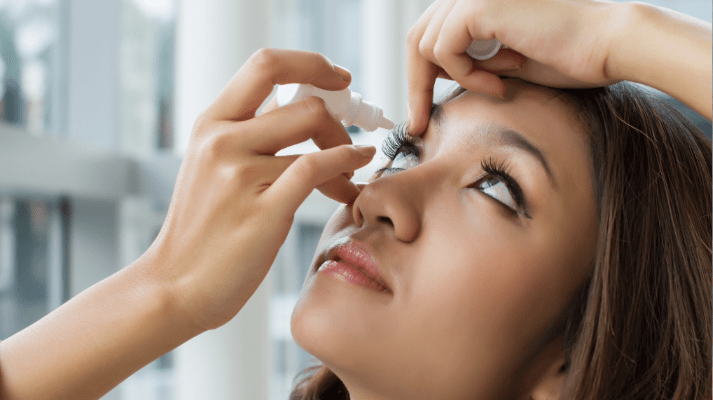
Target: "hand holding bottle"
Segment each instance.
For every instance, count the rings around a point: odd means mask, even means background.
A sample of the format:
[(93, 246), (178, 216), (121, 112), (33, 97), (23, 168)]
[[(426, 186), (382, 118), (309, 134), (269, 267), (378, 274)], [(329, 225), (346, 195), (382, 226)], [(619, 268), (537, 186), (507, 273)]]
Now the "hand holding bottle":
[[(185, 315), (203, 329), (216, 328), (233, 318), (254, 292), (267, 273), (288, 233), (297, 208), (317, 186), (333, 181), (331, 194), (347, 203), (358, 195), (358, 189), (343, 174), (365, 166), (375, 154), (375, 147), (354, 147), (343, 125), (329, 113), (322, 99), (311, 97), (255, 117), (255, 112), (276, 84), (307, 83), (328, 90), (344, 89), (349, 83), (349, 73), (332, 65), (326, 58), (316, 53), (282, 50), (263, 50), (256, 53), (237, 73), (215, 101), (197, 120), (177, 182), (166, 220), (158, 237), (146, 255), (160, 276), (167, 277)], [(311, 139), (324, 150), (304, 155), (274, 156), (280, 149)]]
[[(206, 330), (218, 327), (233, 318), (253, 294), (266, 275), (289, 231), (296, 209), (317, 185), (341, 201), (353, 201), (360, 190), (343, 175), (367, 164), (375, 153), (375, 147), (353, 147), (345, 128), (328, 111), (321, 99), (312, 97), (255, 118), (255, 112), (276, 84), (307, 83), (324, 89), (339, 90), (349, 86), (350, 74), (317, 53), (281, 50), (263, 50), (254, 54), (195, 123), (187, 152), (181, 166), (166, 219), (158, 236), (147, 252), (133, 263), (76, 296), (29, 327), (3, 341), (0, 350), (2, 398), (23, 399), (98, 399), (133, 373), (167, 352)], [(280, 149), (310, 139), (324, 150), (304, 155), (274, 156)]]

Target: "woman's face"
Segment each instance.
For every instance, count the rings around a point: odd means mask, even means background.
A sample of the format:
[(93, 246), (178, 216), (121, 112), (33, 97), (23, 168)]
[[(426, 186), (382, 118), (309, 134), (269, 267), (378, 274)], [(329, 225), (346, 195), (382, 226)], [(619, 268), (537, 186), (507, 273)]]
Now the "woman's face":
[[(413, 141), (416, 148), (403, 146), (390, 171), (375, 174), (354, 203), (340, 207), (327, 225), (292, 318), (292, 333), (298, 344), (336, 373), (356, 400), (375, 398), (496, 398), (521, 395), (550, 365), (541, 358), (552, 353), (552, 326), (567, 306), (592, 265), (596, 238), (595, 204), (588, 153), (582, 128), (575, 122), (571, 109), (547, 89), (508, 79), (506, 99), (502, 100), (468, 91), (437, 109), (425, 134)], [(381, 285), (365, 277), (348, 263), (369, 270), (363, 254), (350, 257), (348, 253), (355, 248), (365, 251), (375, 262)]]

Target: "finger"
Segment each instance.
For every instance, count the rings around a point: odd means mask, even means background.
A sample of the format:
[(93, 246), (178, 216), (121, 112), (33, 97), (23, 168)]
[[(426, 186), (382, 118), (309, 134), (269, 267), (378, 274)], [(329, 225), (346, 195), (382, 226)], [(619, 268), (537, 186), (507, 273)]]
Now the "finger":
[[(348, 141), (341, 140), (337, 140), (333, 142), (327, 141), (323, 141), (321, 137), (315, 141), (316, 145), (321, 149), (324, 149), (336, 146), (342, 144), (351, 144), (351, 137), (347, 134)], [(263, 109), (261, 115), (269, 112), (279, 108), (276, 96), (274, 96)], [(348, 173), (344, 173), (347, 179), (351, 179), (353, 176), (353, 171)], [(327, 136), (328, 138), (332, 138), (332, 136)], [(343, 139), (343, 135), (338, 135), (341, 136)], [(315, 140), (313, 137), (313, 141)]]
[(255, 162), (255, 170), (260, 170), (259, 185), (269, 186), (273, 184), (300, 156), (299, 154), (295, 155), (275, 156), (259, 156)]
[(279, 106), (277, 102), (277, 96), (273, 96), (269, 102), (265, 105), (261, 111), (260, 115), (265, 114), (278, 108), (279, 108)]
[(322, 194), (331, 199), (341, 203), (348, 204), (353, 202), (359, 194), (360, 192), (357, 186), (346, 177), (343, 174), (324, 183), (316, 187)]
[(437, 64), (435, 57), (433, 55), (433, 49), (438, 39), (440, 31), (444, 21), (445, 21), (454, 5), (455, 1), (453, 0), (444, 0), (437, 8), (433, 16), (431, 17), (427, 27), (419, 43), (419, 50), (422, 57), (432, 62)]
[(275, 84), (301, 83), (310, 84), (328, 90), (340, 90), (345, 88), (350, 84), (351, 76), (348, 71), (331, 63), (326, 57), (318, 53), (293, 50), (273, 49), (261, 49), (252, 55), (248, 61), (241, 67), (211, 105), (206, 112), (209, 117), (218, 120), (243, 120), (254, 117), (256, 111), (272, 91)]
[(447, 72), (440, 67), (438, 67), (438, 72), (437, 77), (440, 78), (449, 80), (453, 80)]
[(407, 66), (408, 100), (409, 113), (408, 120), (408, 132), (414, 135), (419, 135), (425, 131), (428, 125), (430, 115), (430, 111), (433, 100), (433, 89), (438, 73), (438, 67), (423, 57), (419, 50), (419, 44), (424, 32), (427, 28), (428, 22), (437, 9), (435, 2), (419, 19), (415, 25), (408, 31), (407, 46)]
[(325, 149), (344, 144), (352, 144), (351, 139), (343, 125), (329, 112), (323, 99), (316, 97), (310, 97), (295, 103), (289, 104), (255, 118), (237, 123), (239, 131), (235, 133), (235, 146), (259, 154), (273, 155), (279, 151), (294, 144), (301, 143), (311, 138), (319, 148)]
[(531, 59), (527, 59), (521, 68), (513, 71), (504, 72), (499, 75), (518, 78), (531, 82), (534, 82), (541, 85), (557, 88), (583, 88), (598, 87), (597, 83), (584, 82), (568, 76), (558, 71), (553, 67), (543, 64)]
[(302, 155), (278, 178), (276, 182), (263, 193), (263, 198), (265, 202), (281, 206), (276, 208), (289, 215), (293, 215), (299, 206), (316, 187), (348, 171), (353, 171), (368, 164), (376, 152), (375, 148), (371, 146), (358, 148), (354, 146), (345, 145), (313, 153)]
[[(252, 162), (252, 171), (260, 171), (260, 174), (245, 174), (257, 180), (256, 185), (266, 188), (273, 184), (285, 170), (302, 155), (297, 155), (275, 156), (260, 156)], [(353, 171), (349, 171), (317, 187), (322, 193), (336, 201), (344, 202), (359, 192), (349, 179), (353, 176)], [(255, 184), (254, 182), (244, 182), (247, 184)]]
[(487, 60), (477, 61), (474, 62), (474, 66), (478, 69), (498, 74), (517, 70), (523, 67), (527, 58), (523, 55), (511, 49), (501, 49), (495, 56)]
[(505, 86), (501, 79), (494, 74), (476, 68), (473, 59), (468, 56), (465, 51), (474, 39), (480, 40), (480, 32), (472, 33), (466, 21), (455, 10), (445, 21), (434, 50), (434, 54), (440, 66), (455, 80), (466, 89), (485, 93), (502, 98), (505, 91)]

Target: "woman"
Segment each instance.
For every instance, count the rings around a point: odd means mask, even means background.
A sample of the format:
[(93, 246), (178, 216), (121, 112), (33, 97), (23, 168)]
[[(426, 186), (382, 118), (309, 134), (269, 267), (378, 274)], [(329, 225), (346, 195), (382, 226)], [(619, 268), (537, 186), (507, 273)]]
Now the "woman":
[[(384, 146), (393, 161), (366, 186), (355, 202), (337, 211), (326, 229), (291, 322), (294, 339), (325, 364), (299, 385), (292, 399), (345, 398), (346, 391), (355, 398), (444, 398), (527, 399), (568, 398), (577, 399), (663, 398), (705, 398), (710, 392), (710, 277), (710, 142), (674, 111), (641, 90), (624, 83), (607, 88), (559, 92), (507, 79), (505, 101), (461, 90), (437, 107), (422, 141), (401, 136)], [(349, 269), (337, 270), (325, 260), (334, 259), (360, 265), (339, 250), (355, 245), (375, 258), (381, 286), (370, 283), (371, 291), (335, 285), (327, 275), (349, 280)]]
[[(327, 227), (291, 322), (296, 341), (324, 363), (324, 368), (298, 386), (292, 398), (430, 398), (711, 398), (710, 146), (693, 127), (643, 93), (623, 85), (600, 89), (558, 91), (541, 87), (596, 87), (627, 79), (659, 88), (711, 119), (710, 25), (636, 3), (494, 1), (442, 1), (429, 8), (409, 34), (409, 133), (395, 136), (385, 147), (394, 159), (366, 185), (355, 186), (346, 177), (373, 157), (374, 148), (350, 146), (345, 130), (316, 98), (254, 115), (275, 84), (299, 82), (334, 90), (348, 86), (350, 75), (314, 53), (262, 50), (246, 63), (196, 123), (164, 226), (150, 250), (132, 265), (89, 289), (34, 325), (0, 344), (1, 398), (97, 398), (144, 365), (201, 332), (221, 326), (235, 316), (265, 276), (289, 230), (295, 210), (315, 186), (343, 204)], [(470, 40), (494, 37), (510, 48), (493, 59), (474, 65), (462, 55)], [(433, 82), (438, 75), (452, 78), (468, 90), (435, 107), (430, 107)], [(311, 137), (324, 150), (310, 155), (275, 157), (277, 150)]]

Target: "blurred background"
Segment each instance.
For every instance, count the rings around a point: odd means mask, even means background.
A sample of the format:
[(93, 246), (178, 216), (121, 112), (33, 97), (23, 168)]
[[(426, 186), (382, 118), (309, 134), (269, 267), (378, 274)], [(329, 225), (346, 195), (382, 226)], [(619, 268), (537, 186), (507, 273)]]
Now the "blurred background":
[[(134, 261), (147, 249), (161, 227), (194, 120), (254, 51), (265, 46), (318, 51), (353, 72), (352, 89), (384, 108), (385, 114), (397, 122), (406, 118), (405, 41), (407, 31), (431, 2), (425, 0), (0, 0), (0, 340), (25, 328), (78, 293)], [(289, 329), (290, 316), (323, 227), (337, 204), (314, 192), (297, 212), (294, 225), (267, 278), (239, 315), (227, 325), (199, 336), (140, 370), (103, 398), (112, 400), (235, 399), (287, 399), (297, 373), (314, 361), (292, 341)], [(711, 22), (711, 0), (656, 0), (650, 2)], [(386, 131), (368, 133), (349, 127), (354, 143), (379, 144)], [(711, 125), (676, 101), (669, 98), (710, 136)], [(296, 154), (317, 149), (308, 143), (285, 150)], [(449, 84), (439, 81), (437, 91), (447, 90)]]

